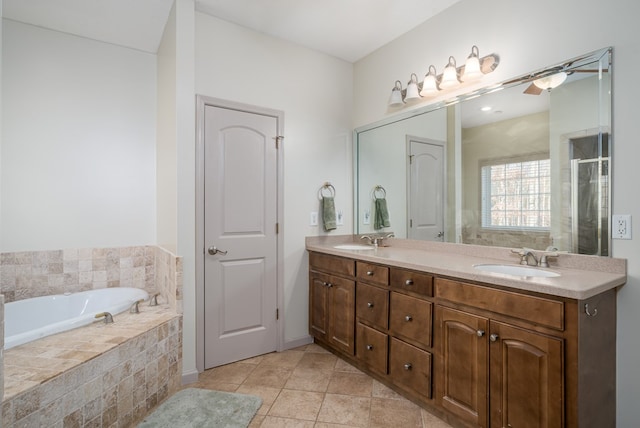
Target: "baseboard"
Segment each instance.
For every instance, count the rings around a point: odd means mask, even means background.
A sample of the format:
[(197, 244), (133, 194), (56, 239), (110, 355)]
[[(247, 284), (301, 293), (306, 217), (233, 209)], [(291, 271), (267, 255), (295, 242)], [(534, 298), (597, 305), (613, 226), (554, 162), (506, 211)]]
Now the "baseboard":
[(195, 369), (194, 371), (182, 374), (182, 385), (185, 385), (197, 382), (198, 380), (198, 373)]
[(283, 351), (303, 346), (313, 343), (313, 337), (309, 335), (306, 335), (302, 337), (288, 341), (286, 341), (283, 345), (282, 351)]

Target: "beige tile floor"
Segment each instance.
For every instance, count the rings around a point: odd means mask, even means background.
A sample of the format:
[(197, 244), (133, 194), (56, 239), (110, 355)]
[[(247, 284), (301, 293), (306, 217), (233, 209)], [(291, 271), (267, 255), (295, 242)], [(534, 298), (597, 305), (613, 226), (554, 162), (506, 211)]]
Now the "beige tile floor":
[(388, 427), (445, 428), (449, 425), (342, 360), (315, 344), (312, 344), (284, 352), (268, 354), (208, 370), (201, 374), (197, 383), (187, 386), (257, 395), (262, 398), (263, 404), (250, 424), (250, 428), (261, 427), (310, 428), (346, 428), (350, 427), (379, 428)]

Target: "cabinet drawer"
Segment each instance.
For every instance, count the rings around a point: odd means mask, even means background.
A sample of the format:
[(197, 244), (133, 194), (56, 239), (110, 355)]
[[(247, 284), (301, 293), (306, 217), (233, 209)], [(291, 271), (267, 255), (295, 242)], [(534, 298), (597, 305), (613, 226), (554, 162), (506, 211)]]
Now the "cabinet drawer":
[(387, 335), (365, 325), (358, 323), (356, 337), (356, 356), (368, 366), (372, 370), (382, 374), (387, 374), (388, 340)]
[(453, 302), (465, 304), (481, 309), (521, 319), (535, 324), (549, 327), (559, 330), (564, 330), (564, 302), (495, 289), (487, 287), (438, 278), (435, 282), (434, 292), (436, 297)]
[(383, 330), (388, 329), (388, 309), (389, 291), (362, 283), (357, 283), (356, 288), (356, 315), (359, 320), (364, 320)]
[(432, 303), (424, 300), (395, 292), (391, 292), (390, 301), (390, 325), (389, 329), (392, 334), (416, 343), (421, 346), (426, 347), (431, 347), (432, 327)]
[(353, 260), (335, 256), (319, 253), (311, 252), (309, 255), (309, 263), (312, 268), (318, 269), (329, 272), (349, 276), (355, 276), (355, 261)]
[(391, 337), (390, 342), (389, 365), (389, 373), (394, 383), (401, 387), (412, 391), (424, 397), (428, 398), (432, 398), (432, 382), (431, 378), (432, 362), (431, 354), (427, 352), (395, 338)]
[(359, 261), (356, 261), (356, 273), (357, 279), (368, 282), (387, 286), (389, 283), (389, 267), (377, 265)]
[(392, 288), (418, 293), (427, 296), (433, 296), (433, 277), (430, 275), (418, 272), (408, 270), (392, 268), (390, 274), (390, 284)]

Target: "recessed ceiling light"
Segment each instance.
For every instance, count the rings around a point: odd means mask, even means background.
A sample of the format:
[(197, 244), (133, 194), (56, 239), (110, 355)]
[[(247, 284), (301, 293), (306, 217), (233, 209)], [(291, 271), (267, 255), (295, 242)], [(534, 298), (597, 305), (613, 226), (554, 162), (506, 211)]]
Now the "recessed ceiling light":
[(485, 106), (480, 108), (481, 111), (486, 112), (490, 111), (493, 108), (490, 106)]

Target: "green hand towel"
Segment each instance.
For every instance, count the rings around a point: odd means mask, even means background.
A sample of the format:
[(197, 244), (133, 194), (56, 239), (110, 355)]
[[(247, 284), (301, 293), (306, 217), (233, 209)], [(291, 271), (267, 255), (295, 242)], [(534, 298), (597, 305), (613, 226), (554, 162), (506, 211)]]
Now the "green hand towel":
[(335, 207), (334, 198), (330, 196), (323, 196), (322, 203), (322, 215), (324, 226), (325, 231), (336, 229), (336, 212)]
[(381, 229), (384, 227), (390, 227), (389, 216), (386, 199), (384, 198), (376, 198), (375, 201), (375, 208), (374, 229)]

